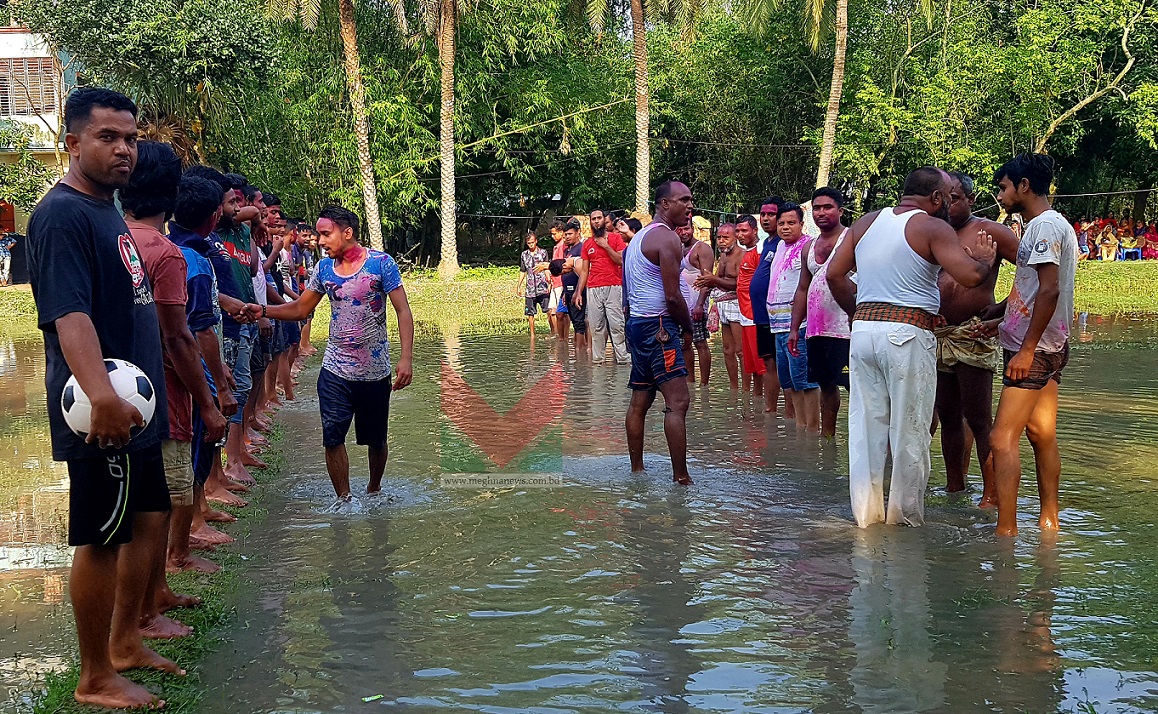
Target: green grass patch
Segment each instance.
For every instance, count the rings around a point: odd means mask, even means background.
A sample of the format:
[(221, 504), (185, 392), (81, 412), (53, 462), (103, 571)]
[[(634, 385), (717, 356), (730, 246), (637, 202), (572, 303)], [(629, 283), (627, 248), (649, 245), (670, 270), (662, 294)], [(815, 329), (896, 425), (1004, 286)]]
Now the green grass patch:
[[(238, 591), (249, 586), (241, 556), (229, 544), (209, 556), (222, 570), (212, 575), (188, 572), (169, 576), (169, 582), (175, 592), (199, 596), (203, 603), (197, 608), (175, 610), (168, 614), (195, 628), (189, 637), (171, 640), (148, 640), (149, 646), (187, 670), (187, 676), (182, 678), (147, 670), (132, 670), (125, 675), (149, 689), (166, 702), (164, 712), (194, 712), (205, 691), (199, 676), (203, 658), (225, 640), (230, 626), (237, 621), (235, 605)], [(66, 670), (47, 675), (42, 691), (33, 693), (30, 714), (89, 714), (106, 710), (79, 705), (73, 697), (79, 674), (79, 660), (74, 660)], [(244, 495), (250, 504), (244, 508), (225, 508), (239, 518), (237, 522), (225, 527), (239, 542), (260, 525), (267, 513), (261, 506), (261, 488)], [(270, 435), (270, 447), (261, 455), (270, 468), (253, 472), (260, 485), (272, 480), (280, 473), (283, 463), (281, 430), (276, 427)]]

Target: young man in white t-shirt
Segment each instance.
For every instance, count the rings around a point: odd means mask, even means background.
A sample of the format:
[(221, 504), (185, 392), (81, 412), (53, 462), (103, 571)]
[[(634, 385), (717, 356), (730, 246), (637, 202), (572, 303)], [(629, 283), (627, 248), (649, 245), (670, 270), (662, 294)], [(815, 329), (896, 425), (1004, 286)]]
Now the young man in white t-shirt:
[(999, 332), (1006, 364), (1001, 395), (991, 438), (998, 503), (997, 536), (1017, 535), (1016, 505), (1021, 474), (1019, 450), (1020, 435), (1025, 432), (1034, 451), (1041, 508), (1039, 527), (1044, 531), (1058, 530), (1058, 494), (1061, 466), (1056, 431), (1058, 389), (1069, 354), (1069, 337), (1073, 314), (1074, 286), (1078, 250), (1076, 234), (1069, 222), (1051, 207), (1048, 198), (1054, 171), (1053, 158), (1040, 154), (1021, 154), (1003, 165), (995, 174), (999, 202), (1008, 213), (1020, 213), (1028, 222), (1019, 243), (1016, 274)]

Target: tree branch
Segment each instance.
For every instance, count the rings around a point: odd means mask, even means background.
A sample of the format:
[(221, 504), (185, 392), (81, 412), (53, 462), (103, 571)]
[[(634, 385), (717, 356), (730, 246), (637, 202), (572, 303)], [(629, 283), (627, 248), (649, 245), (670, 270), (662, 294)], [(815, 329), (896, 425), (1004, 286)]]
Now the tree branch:
[(1120, 45), (1127, 60), (1124, 66), (1109, 83), (1095, 91), (1076, 103), (1053, 120), (1035, 146), (1034, 153), (1044, 153), (1048, 141), (1061, 125), (1072, 118), (1083, 109), (1118, 87), (1132, 69), (1136, 59), (1129, 49), (1128, 43), (1130, 35), (1136, 23), (1143, 14), (1146, 8), (1147, 2), (1143, 0), (1137, 11), (1126, 24), (1123, 30)]

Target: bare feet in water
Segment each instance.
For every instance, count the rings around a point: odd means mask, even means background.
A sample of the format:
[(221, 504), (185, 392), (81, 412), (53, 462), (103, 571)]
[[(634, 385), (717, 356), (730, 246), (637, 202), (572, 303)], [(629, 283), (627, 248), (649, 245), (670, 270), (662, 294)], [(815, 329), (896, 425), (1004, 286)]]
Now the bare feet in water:
[(673, 475), (673, 482), (679, 485), (683, 486), (687, 486), (694, 485), (694, 483), (690, 476), (677, 477)]
[(143, 687), (118, 674), (99, 679), (81, 680), (74, 693), (74, 698), (78, 703), (111, 709), (132, 709), (143, 708), (158, 709), (163, 708), (165, 703)]

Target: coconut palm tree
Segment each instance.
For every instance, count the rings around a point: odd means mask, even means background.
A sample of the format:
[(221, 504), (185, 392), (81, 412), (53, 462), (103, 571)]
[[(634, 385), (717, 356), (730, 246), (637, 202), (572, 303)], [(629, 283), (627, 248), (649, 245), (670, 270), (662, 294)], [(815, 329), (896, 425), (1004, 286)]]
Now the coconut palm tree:
[[(365, 93), (359, 52), (354, 0), (337, 0), (339, 31), (343, 46), (345, 75), (353, 119), (364, 202), (365, 220), (369, 233), (371, 247), (381, 251), (384, 246), (380, 213), (370, 147)], [(284, 20), (298, 19), (307, 30), (315, 30), (320, 17), (322, 0), (269, 0), (268, 6), (270, 14)]]
[[(650, 0), (646, 6), (644, 0), (630, 0), (629, 14), (632, 31), (634, 69), (635, 73), (636, 141), (635, 210), (641, 214), (649, 214), (648, 202), (650, 197), (649, 92), (649, 80), (646, 23), (649, 17), (654, 20), (661, 19), (672, 22), (685, 33), (690, 31), (700, 11), (705, 4), (704, 0)], [(600, 34), (604, 31), (612, 6), (609, 0), (584, 0), (585, 13), (594, 31)]]
[[(834, 155), (836, 130), (843, 90), (848, 38), (848, 0), (837, 0), (830, 6), (831, 0), (805, 0), (803, 7), (803, 17), (807, 39), (814, 53), (820, 50), (825, 34), (825, 19), (831, 14), (834, 28), (835, 40), (833, 66), (815, 186), (819, 188), (828, 185)], [(757, 35), (765, 34), (774, 21), (781, 17), (787, 3), (783, 0), (739, 0), (736, 6), (738, 13), (746, 19), (748, 28)], [(918, 0), (921, 9), (927, 20), (931, 23), (934, 0)]]

